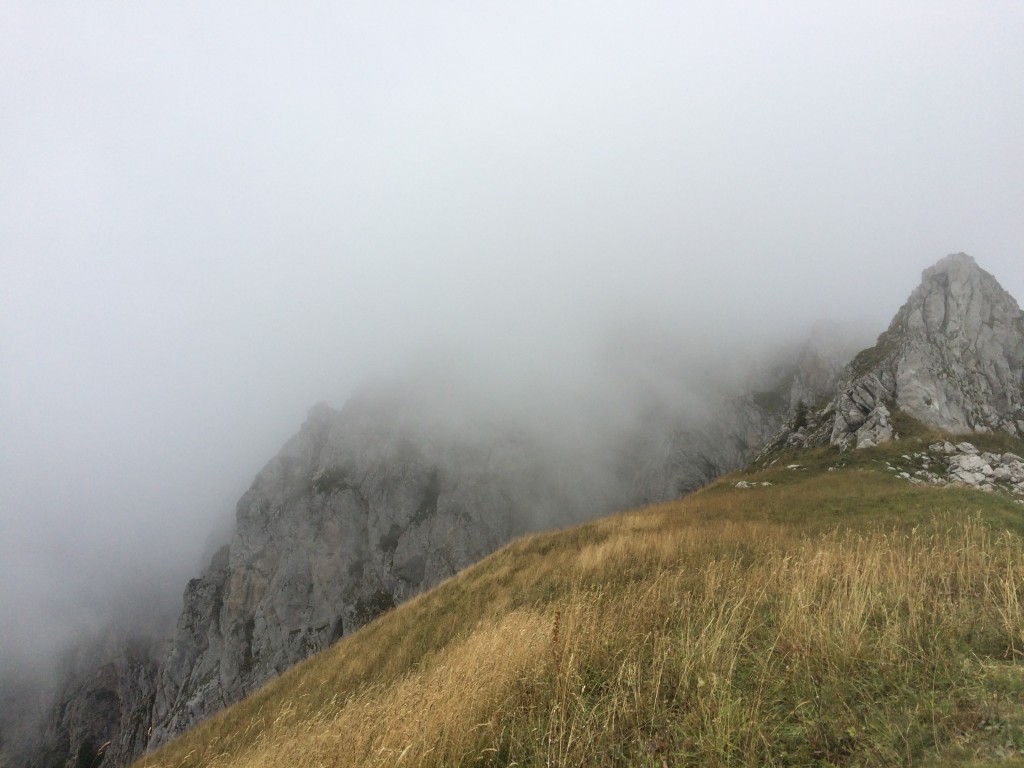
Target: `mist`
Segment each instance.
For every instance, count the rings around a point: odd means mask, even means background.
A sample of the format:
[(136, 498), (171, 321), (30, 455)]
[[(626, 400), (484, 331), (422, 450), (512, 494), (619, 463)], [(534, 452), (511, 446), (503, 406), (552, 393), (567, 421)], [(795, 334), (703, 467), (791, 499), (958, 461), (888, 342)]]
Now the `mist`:
[(174, 611), (187, 578), (198, 575), (215, 545), (230, 536), (235, 501), (318, 400), (340, 408), (355, 391), (393, 380), (424, 381), (453, 400), (514, 422), (571, 424), (577, 442), (632, 417), (640, 389), (699, 413), (708, 396), (707, 370), (741, 372), (826, 319), (871, 342), (917, 284), (922, 270), (949, 252), (968, 251), (1018, 299), (1024, 297), (1024, 86), (1024, 8), (1012, 3), (741, 3), (357, 3), (341, 4), (45, 3), (12, 1), (0, 8), (0, 611), (0, 670), (36, 661), (132, 605)]

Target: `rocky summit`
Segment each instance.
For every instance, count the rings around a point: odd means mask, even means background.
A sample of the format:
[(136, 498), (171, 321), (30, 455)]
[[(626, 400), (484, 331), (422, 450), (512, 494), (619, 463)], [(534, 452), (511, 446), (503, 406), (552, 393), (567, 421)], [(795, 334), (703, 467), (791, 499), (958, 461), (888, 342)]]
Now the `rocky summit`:
[(798, 423), (791, 423), (780, 439), (791, 445), (829, 444), (843, 448), (866, 448), (899, 436), (891, 412), (896, 409), (922, 423), (954, 433), (998, 431), (1024, 437), (1024, 315), (1015, 300), (967, 254), (959, 253), (947, 256), (923, 272), (922, 281), (872, 347), (855, 356), (837, 393), (827, 404)]

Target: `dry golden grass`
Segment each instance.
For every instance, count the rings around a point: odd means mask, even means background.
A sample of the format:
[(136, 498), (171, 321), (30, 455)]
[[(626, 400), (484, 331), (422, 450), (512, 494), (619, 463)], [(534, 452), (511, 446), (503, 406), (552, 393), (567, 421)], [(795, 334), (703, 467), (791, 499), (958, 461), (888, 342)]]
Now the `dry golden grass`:
[(821, 475), (769, 474), (775, 485), (750, 491), (734, 490), (728, 481), (679, 502), (619, 515), (559, 533), (525, 537), (377, 621), (138, 763), (149, 768), (309, 766), (542, 766), (811, 765), (1014, 764), (1024, 744), (1024, 675), (1017, 661), (1024, 647), (1024, 545), (1020, 536), (999, 523), (1015, 513), (1011, 502), (963, 493), (922, 490), (859, 468)]

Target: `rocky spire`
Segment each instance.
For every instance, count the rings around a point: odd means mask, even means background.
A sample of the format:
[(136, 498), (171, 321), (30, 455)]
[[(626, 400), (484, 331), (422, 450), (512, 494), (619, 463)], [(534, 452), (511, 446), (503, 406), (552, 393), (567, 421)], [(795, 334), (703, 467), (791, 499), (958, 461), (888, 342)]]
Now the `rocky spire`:
[(924, 273), (923, 282), (894, 320), (890, 330), (901, 334), (907, 342), (897, 370), (896, 391), (898, 407), (923, 422), (954, 431), (979, 431), (998, 430), (1024, 436), (1024, 317), (1016, 301), (988, 273), (979, 268), (971, 257), (961, 253), (946, 257)]
[(1024, 437), (1024, 315), (1015, 300), (967, 254), (959, 253), (947, 256), (923, 272), (922, 280), (873, 347), (863, 351), (852, 361), (845, 383), (810, 426), (794, 442), (829, 443), (842, 447), (868, 447), (896, 436), (891, 420), (893, 407), (928, 425), (956, 433), (998, 431)]

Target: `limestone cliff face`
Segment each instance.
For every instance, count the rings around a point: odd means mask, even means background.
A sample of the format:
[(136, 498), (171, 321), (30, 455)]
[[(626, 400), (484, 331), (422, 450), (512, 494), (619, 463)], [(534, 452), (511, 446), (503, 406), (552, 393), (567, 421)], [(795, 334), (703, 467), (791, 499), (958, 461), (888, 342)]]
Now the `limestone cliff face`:
[(322, 649), (399, 602), (467, 566), (529, 526), (531, 518), (544, 503), (546, 473), (541, 463), (513, 439), (484, 439), (482, 434), (426, 436), (420, 427), (392, 417), (387, 407), (355, 401), (339, 413), (323, 405), (314, 408), (300, 431), (262, 471), (237, 506), (237, 530), (229, 546), (219, 553), (205, 574), (187, 585), (181, 617), (159, 676), (150, 746), (155, 746), (248, 693), (302, 659)]
[[(18, 731), (0, 751), (7, 764), (21, 768), (73, 768), (83, 765), (127, 765), (143, 751), (148, 741), (155, 691), (160, 644), (143, 640), (113, 625), (96, 637), (79, 646), (61, 661), (59, 687), (51, 694), (45, 712), (19, 711), (20, 718), (9, 718)], [(40, 698), (25, 691), (8, 703), (17, 707), (32, 707)]]
[(790, 350), (771, 366), (752, 375), (744, 393), (725, 399), (700, 422), (670, 424), (666, 432), (651, 426), (645, 432), (658, 441), (636, 474), (632, 502), (636, 504), (656, 502), (675, 498), (704, 486), (723, 474), (746, 466), (782, 427), (835, 389), (849, 359), (849, 347), (838, 328), (822, 325), (802, 344)]
[(955, 432), (996, 430), (1024, 436), (1024, 315), (1014, 299), (967, 254), (950, 255), (924, 273), (923, 281), (894, 319), (887, 334), (900, 342), (892, 373), (896, 405), (919, 420)]
[(704, 486), (722, 474), (745, 466), (765, 442), (779, 429), (789, 412), (787, 408), (774, 407), (749, 396), (735, 398), (721, 413), (721, 419), (697, 425), (681, 425), (670, 430), (648, 449), (649, 456), (639, 469), (634, 484), (634, 504), (655, 503), (676, 498)]
[(946, 257), (923, 273), (922, 281), (873, 347), (860, 353), (852, 362), (840, 391), (800, 430), (791, 425), (781, 438), (793, 444), (830, 444), (842, 447), (868, 447), (897, 436), (890, 412), (894, 407), (926, 424), (952, 432), (997, 431), (1024, 437), (1024, 315), (1014, 299), (967, 254), (957, 253)]

